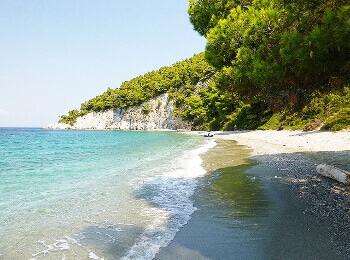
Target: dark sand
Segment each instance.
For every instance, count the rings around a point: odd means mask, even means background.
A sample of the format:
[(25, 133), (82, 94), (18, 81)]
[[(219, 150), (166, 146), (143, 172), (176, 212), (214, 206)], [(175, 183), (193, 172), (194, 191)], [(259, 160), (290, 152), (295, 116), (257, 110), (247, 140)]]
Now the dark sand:
[(200, 184), (196, 193), (192, 198), (197, 209), (192, 218), (177, 234), (174, 240), (157, 254), (156, 259), (265, 259), (350, 259), (349, 243), (350, 239), (349, 203), (348, 188), (341, 186), (345, 194), (334, 194), (333, 187), (339, 185), (329, 180), (316, 177), (314, 161), (298, 154), (282, 154), (253, 157), (259, 162), (247, 160), (251, 151), (237, 144), (233, 141), (218, 141), (218, 145), (203, 156), (204, 166), (210, 173), (200, 180)]

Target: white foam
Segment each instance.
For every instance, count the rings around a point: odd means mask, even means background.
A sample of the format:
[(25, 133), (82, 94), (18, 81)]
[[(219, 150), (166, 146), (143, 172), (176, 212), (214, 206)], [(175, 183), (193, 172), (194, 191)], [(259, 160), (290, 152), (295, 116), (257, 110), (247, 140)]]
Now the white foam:
[(95, 254), (93, 252), (89, 252), (89, 259), (98, 260), (104, 260), (104, 258), (99, 257)]
[(198, 183), (196, 178), (203, 176), (206, 172), (202, 166), (202, 160), (199, 155), (204, 153), (217, 144), (214, 140), (208, 140), (205, 145), (193, 150), (185, 152), (183, 156), (173, 161), (169, 169), (164, 169), (163, 174), (157, 174), (144, 180), (144, 185), (149, 186), (152, 193), (149, 199), (155, 207), (143, 211), (142, 214), (155, 218), (146, 228), (144, 232), (138, 241), (123, 259), (153, 259), (161, 247), (167, 246), (174, 238), (179, 229), (187, 223), (193, 213), (196, 209), (193, 204), (190, 198), (194, 193)]
[(37, 242), (47, 248), (35, 254), (32, 254), (32, 256), (31, 260), (37, 259), (38, 256), (42, 255), (46, 256), (48, 254), (52, 252), (59, 251), (68, 250), (70, 249), (70, 245), (75, 245), (80, 247), (81, 246), (78, 242), (78, 241), (73, 238), (69, 237), (70, 236), (65, 236), (65, 238), (56, 240), (54, 243), (50, 244), (46, 244), (46, 242), (41, 240), (40, 240)]

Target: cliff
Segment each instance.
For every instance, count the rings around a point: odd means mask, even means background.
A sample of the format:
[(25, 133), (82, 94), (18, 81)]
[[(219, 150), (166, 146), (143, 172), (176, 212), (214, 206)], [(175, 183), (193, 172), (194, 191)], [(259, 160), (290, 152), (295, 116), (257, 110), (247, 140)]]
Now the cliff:
[(183, 121), (173, 115), (174, 109), (174, 101), (169, 96), (167, 92), (138, 106), (130, 107), (123, 109), (119, 108), (98, 112), (92, 112), (80, 117), (78, 117), (76, 123), (72, 125), (61, 123), (52, 123), (45, 127), (47, 129), (58, 129), (105, 130), (156, 130), (160, 129), (165, 130), (191, 129), (191, 124)]

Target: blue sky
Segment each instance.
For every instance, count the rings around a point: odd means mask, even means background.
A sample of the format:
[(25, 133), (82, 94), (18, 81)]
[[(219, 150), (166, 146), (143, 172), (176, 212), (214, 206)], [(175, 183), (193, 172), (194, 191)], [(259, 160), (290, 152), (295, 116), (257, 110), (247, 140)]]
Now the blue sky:
[(0, 0), (0, 127), (12, 126), (41, 127), (58, 120), (59, 116), (73, 109), (79, 109), (81, 103), (104, 92), (108, 87), (116, 88), (124, 81), (190, 57), (205, 50), (205, 39), (197, 34), (190, 23), (187, 12), (187, 0), (83, 0)]

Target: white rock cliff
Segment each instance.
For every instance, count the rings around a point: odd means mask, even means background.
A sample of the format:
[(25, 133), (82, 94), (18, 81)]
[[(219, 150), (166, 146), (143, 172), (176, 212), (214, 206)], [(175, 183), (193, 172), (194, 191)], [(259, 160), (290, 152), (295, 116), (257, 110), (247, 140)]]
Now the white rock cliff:
[[(182, 121), (173, 115), (174, 109), (174, 101), (165, 93), (138, 106), (122, 109), (118, 108), (100, 112), (92, 112), (77, 118), (75, 125), (70, 125), (62, 123), (52, 123), (45, 127), (47, 129), (64, 129), (109, 130), (149, 130), (166, 129), (170, 130), (185, 129), (190, 129), (191, 125)], [(147, 110), (143, 109), (147, 106)]]

